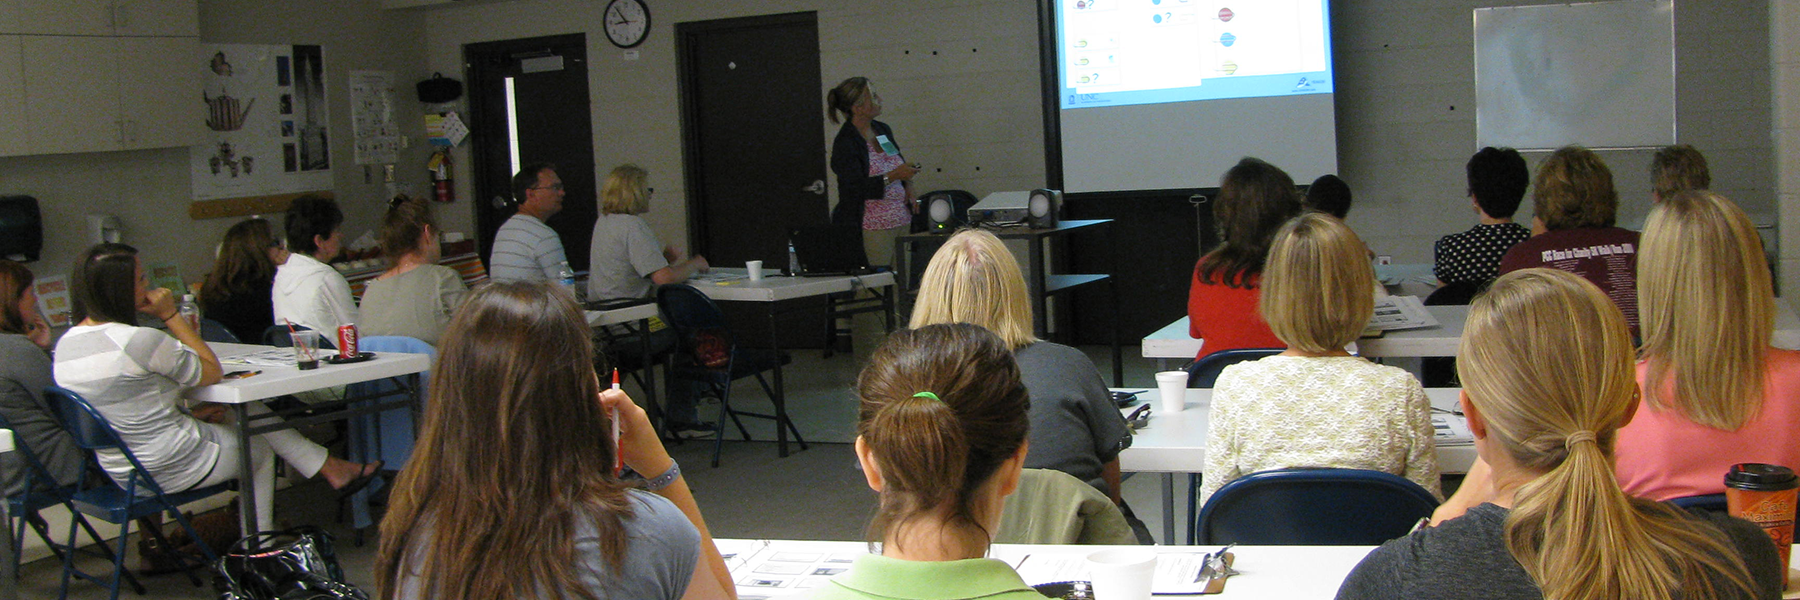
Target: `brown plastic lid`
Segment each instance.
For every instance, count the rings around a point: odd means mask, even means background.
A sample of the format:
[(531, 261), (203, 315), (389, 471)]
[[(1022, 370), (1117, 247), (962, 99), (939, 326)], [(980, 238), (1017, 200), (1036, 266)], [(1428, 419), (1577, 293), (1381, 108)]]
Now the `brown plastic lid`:
[(1800, 488), (1800, 480), (1792, 469), (1784, 466), (1759, 463), (1741, 463), (1732, 466), (1725, 478), (1725, 486), (1735, 489), (1757, 491), (1779, 491)]

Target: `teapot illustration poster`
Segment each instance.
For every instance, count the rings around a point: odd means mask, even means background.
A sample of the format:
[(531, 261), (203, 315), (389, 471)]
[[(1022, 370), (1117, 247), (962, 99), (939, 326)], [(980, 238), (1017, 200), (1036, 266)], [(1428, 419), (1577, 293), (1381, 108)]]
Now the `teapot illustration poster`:
[(195, 101), (203, 102), (208, 139), (190, 152), (194, 200), (269, 196), (330, 189), (332, 185), (329, 120), (325, 94), (326, 70), (321, 46), (311, 45), (206, 44), (195, 67), (203, 70), (204, 87)]

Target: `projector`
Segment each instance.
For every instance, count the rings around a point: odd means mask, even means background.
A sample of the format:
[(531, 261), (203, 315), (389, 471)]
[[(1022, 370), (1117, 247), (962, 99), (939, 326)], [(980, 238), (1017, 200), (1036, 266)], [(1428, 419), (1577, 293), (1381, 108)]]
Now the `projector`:
[(990, 194), (968, 209), (968, 220), (971, 225), (1010, 225), (1022, 223), (1030, 216), (1030, 191), (1007, 191)]

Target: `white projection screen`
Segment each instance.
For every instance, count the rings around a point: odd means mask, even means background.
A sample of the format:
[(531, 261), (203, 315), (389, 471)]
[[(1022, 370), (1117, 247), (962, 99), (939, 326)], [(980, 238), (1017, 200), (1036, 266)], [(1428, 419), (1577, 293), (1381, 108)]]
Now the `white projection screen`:
[(1050, 0), (1055, 32), (1059, 130), (1064, 191), (1074, 193), (1204, 188), (1216, 186), (1221, 174), (1243, 156), (1256, 156), (1283, 168), (1300, 184), (1338, 169), (1328, 0)]
[(1610, 2), (1475, 9), (1474, 24), (1477, 94), (1477, 146), (1508, 146), (1520, 149), (1550, 149), (1575, 143), (1594, 148), (1639, 148), (1672, 144), (1676, 138), (1673, 10), (1671, 0), (1626, 0)]

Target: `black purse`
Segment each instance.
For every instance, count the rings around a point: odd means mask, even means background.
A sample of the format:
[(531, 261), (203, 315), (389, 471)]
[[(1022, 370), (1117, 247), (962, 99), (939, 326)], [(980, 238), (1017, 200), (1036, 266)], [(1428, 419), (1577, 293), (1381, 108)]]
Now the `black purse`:
[[(222, 600), (367, 600), (369, 595), (345, 581), (333, 547), (331, 534), (317, 527), (304, 526), (284, 531), (263, 533), (242, 538), (228, 549), (215, 564), (215, 586)], [(249, 549), (253, 542), (259, 548), (253, 552)]]

